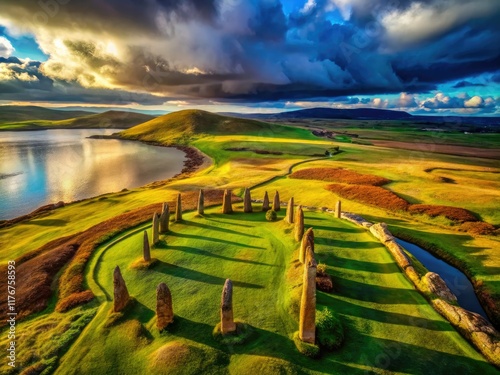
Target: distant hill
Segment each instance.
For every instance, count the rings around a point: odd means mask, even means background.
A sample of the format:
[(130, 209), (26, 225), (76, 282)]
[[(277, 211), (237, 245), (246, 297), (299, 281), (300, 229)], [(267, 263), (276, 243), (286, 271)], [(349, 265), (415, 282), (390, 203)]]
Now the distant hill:
[(93, 112), (83, 111), (66, 111), (51, 109), (35, 106), (0, 106), (0, 124), (5, 123), (15, 123), (33, 120), (46, 120), (55, 121), (68, 119), (77, 117), (86, 116), (93, 114)]
[(154, 118), (154, 116), (147, 115), (139, 113), (120, 111), (108, 111), (102, 113), (52, 122), (51, 126), (59, 127), (76, 128), (130, 128), (150, 120)]
[[(186, 144), (194, 138), (206, 135), (222, 135), (226, 134), (230, 135), (247, 134), (264, 135), (267, 133), (272, 134), (272, 127), (277, 125), (273, 125), (260, 121), (230, 117), (199, 110), (183, 110), (161, 116), (127, 130), (120, 132), (120, 136), (131, 139), (137, 139), (145, 141), (158, 142), (166, 144)], [(289, 128), (279, 126), (282, 131), (296, 131)]]

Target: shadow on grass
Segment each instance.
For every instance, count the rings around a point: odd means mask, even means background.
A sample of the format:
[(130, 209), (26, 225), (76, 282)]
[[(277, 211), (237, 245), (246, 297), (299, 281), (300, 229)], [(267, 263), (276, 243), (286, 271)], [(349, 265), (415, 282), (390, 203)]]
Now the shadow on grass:
[(336, 247), (340, 248), (361, 249), (369, 249), (380, 248), (381, 244), (377, 242), (373, 241), (350, 241), (340, 240), (333, 238), (315, 237), (315, 244)]
[(309, 223), (311, 222), (306, 219), (306, 227), (311, 226), (315, 231), (318, 230), (322, 230), (332, 232), (354, 233), (366, 233), (366, 230), (362, 228), (358, 228), (354, 227), (353, 228), (343, 227), (339, 227), (333, 226), (329, 227), (325, 226), (312, 225)]
[(130, 310), (127, 311), (126, 316), (127, 319), (135, 319), (144, 324), (148, 323), (155, 315), (155, 312), (147, 307), (147, 306), (141, 303), (135, 298), (131, 303)]
[[(158, 263), (154, 265), (152, 269), (158, 272), (173, 276), (209, 284), (224, 285), (226, 279), (190, 269), (175, 265), (163, 262), (164, 261), (158, 261)], [(232, 280), (233, 285), (240, 287), (258, 289), (263, 289), (264, 286), (256, 284)]]
[(170, 231), (169, 234), (170, 236), (182, 238), (190, 238), (198, 240), (203, 240), (209, 242), (213, 242), (225, 244), (229, 245), (242, 247), (256, 249), (264, 249), (266, 248), (255, 246), (253, 246), (249, 244), (245, 244), (233, 241), (230, 241), (217, 238), (204, 236), (194, 235), (183, 233)]
[(37, 220), (33, 220), (29, 221), (29, 224), (48, 227), (52, 226), (57, 227), (61, 227), (66, 226), (67, 222), (66, 220), (56, 219), (51, 220), (49, 219), (39, 219)]
[(273, 267), (277, 267), (276, 265), (259, 262), (245, 259), (241, 259), (229, 257), (221, 255), (208, 251), (196, 248), (189, 247), (185, 246), (168, 246), (168, 244), (164, 244), (160, 247), (171, 250), (177, 250), (188, 253), (196, 255), (206, 256), (224, 260), (229, 261), (239, 262), (249, 264), (268, 266)]
[(329, 306), (335, 306), (337, 313), (346, 316), (351, 316), (359, 318), (371, 320), (384, 323), (406, 326), (414, 326), (434, 331), (454, 331), (451, 325), (445, 321), (436, 320), (420, 317), (416, 317), (400, 313), (389, 312), (378, 309), (363, 306), (349, 302), (335, 295), (318, 292), (318, 304)]
[(360, 301), (382, 304), (409, 304), (413, 305), (428, 304), (418, 293), (411, 289), (394, 288), (369, 284), (334, 276), (333, 275), (334, 284), (343, 296)]
[(345, 258), (338, 256), (334, 254), (329, 254), (325, 258), (323, 262), (329, 266), (352, 270), (386, 274), (399, 273), (400, 271), (394, 262), (380, 263), (366, 261), (349, 258)]
[(191, 226), (199, 228), (208, 229), (214, 231), (216, 231), (231, 234), (238, 235), (255, 238), (259, 238), (260, 237), (254, 235), (240, 232), (225, 228), (220, 227), (215, 225), (210, 225), (204, 224), (194, 221), (184, 220), (184, 224), (188, 226)]

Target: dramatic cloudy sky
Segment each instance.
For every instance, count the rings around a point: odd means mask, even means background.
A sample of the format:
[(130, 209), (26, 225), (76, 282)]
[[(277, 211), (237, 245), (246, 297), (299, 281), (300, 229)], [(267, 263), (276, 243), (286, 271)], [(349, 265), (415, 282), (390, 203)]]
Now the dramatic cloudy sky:
[(414, 113), (445, 114), (500, 115), (500, 0), (134, 0), (1, 0), (0, 8), (0, 104), (35, 104), (49, 106), (84, 105), (174, 110), (180, 108), (195, 107), (213, 110), (258, 111), (274, 111), (316, 106), (398, 108)]

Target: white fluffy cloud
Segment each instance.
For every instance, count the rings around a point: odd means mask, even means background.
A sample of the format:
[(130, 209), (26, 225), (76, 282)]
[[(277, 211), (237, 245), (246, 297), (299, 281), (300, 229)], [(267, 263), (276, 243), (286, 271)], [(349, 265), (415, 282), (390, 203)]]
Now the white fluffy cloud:
[(10, 41), (6, 38), (2, 36), (0, 36), (0, 57), (6, 58), (10, 57), (15, 50)]

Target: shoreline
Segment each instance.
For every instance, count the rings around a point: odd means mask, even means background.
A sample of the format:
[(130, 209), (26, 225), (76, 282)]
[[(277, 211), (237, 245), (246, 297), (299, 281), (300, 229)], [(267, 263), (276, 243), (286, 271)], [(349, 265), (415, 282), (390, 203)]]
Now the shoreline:
[[(165, 180), (153, 181), (144, 185), (139, 187), (139, 189), (149, 189), (164, 185), (177, 180), (187, 178), (193, 173), (205, 167), (209, 167), (212, 163), (210, 158), (194, 147), (177, 145), (167, 146), (157, 142), (150, 142), (123, 138), (111, 135), (109, 136), (95, 135), (86, 138), (97, 139), (114, 139), (137, 142), (138, 141), (153, 146), (168, 147), (175, 148), (185, 153), (186, 159), (183, 164), (183, 168), (180, 172)], [(68, 202), (60, 201), (56, 203), (50, 203), (39, 207), (29, 213), (15, 217), (11, 219), (0, 220), (0, 229), (7, 228), (20, 223), (40, 217), (52, 211), (65, 206), (110, 194), (119, 193), (129, 189), (125, 188), (120, 191), (103, 193), (98, 195)]]

